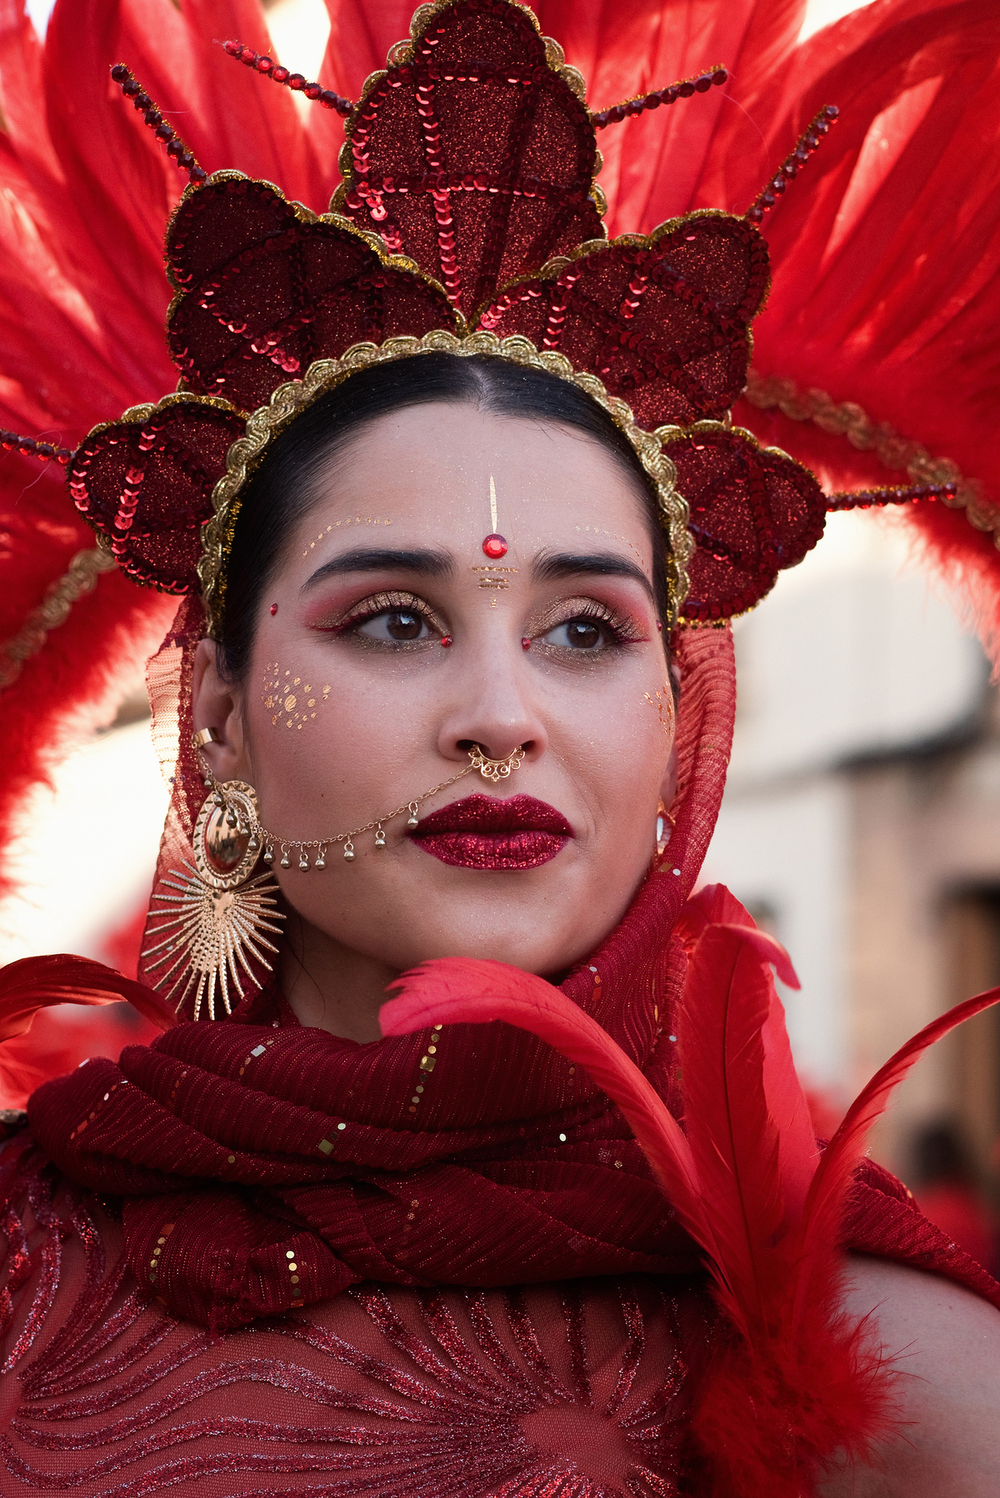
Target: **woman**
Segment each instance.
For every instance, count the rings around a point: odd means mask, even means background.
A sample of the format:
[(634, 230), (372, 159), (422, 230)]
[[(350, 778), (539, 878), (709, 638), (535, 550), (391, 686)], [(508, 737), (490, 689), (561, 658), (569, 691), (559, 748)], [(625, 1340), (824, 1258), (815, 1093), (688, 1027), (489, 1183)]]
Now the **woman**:
[[(676, 628), (680, 611), (720, 618), (807, 545), (825, 501), (808, 474), (711, 417), (691, 431), (692, 375), (666, 379), (657, 410), (682, 423), (650, 443), (649, 387), (628, 370), (643, 426), (589, 372), (489, 334), (468, 339), (438, 292), (382, 251), (347, 287), (302, 380), (284, 383), (303, 321), (270, 338), (249, 325), (272, 291), (206, 325), (206, 303), (247, 283), (191, 259), (225, 227), (281, 210), (270, 188), (214, 180), (184, 198), (167, 245), (180, 287), (170, 334), (190, 391), (92, 433), (69, 459), (71, 494), (129, 573), (190, 594), (149, 675), (158, 735), (177, 730), (177, 764), (142, 973), (186, 1020), (163, 1037), (41, 1088), (5, 1154), (8, 1254), (4, 1458), (13, 1490), (274, 1492), (552, 1494), (723, 1492), (992, 1492), (998, 1467), (989, 1418), (999, 1384), (994, 1282), (929, 1227), (894, 1182), (867, 1169), (811, 1254), (825, 1277), (812, 1319), (754, 1327), (751, 1300), (781, 1311), (805, 1279), (793, 1254), (783, 1287), (766, 1281), (809, 1213), (792, 1189), (823, 1173), (804, 1131), (765, 960), (783, 960), (725, 894), (687, 903), (717, 811), (733, 721), (729, 632)], [(754, 1013), (730, 1105), (738, 1161), (759, 1170), (745, 1239), (761, 1270), (746, 1294), (726, 1243), (732, 1202), (660, 1192), (681, 1111), (694, 1152), (721, 1094), (700, 1093), (722, 959), (732, 962), (732, 1009)], [(504, 1025), (415, 1026), (383, 1015), (386, 985), (421, 964), (434, 1003), (472, 983), (476, 1020), (491, 1017), (492, 990), (562, 996), (611, 1036), (603, 1091), (580, 1063)], [(121, 993), (156, 1010), (150, 990), (59, 958), (6, 976), (7, 1007)], [(719, 535), (690, 560), (677, 490), (718, 528), (707, 494), (723, 492), (745, 533), (745, 492), (762, 485), (781, 545), (761, 533), (753, 569)], [(440, 22), (508, 25), (535, 45), (517, 8), (462, 0)], [(352, 355), (351, 295), (375, 292), (389, 328)], [(676, 292), (685, 238), (642, 246)], [(493, 304), (496, 327), (549, 292), (537, 279)], [(444, 227), (439, 267), (454, 307), (471, 261), (451, 259)], [(652, 1126), (637, 1115), (625, 1052), (653, 1087)], [(547, 327), (572, 300), (564, 263), (553, 268)], [(315, 241), (367, 256), (341, 219)], [(700, 369), (702, 401), (721, 400), (733, 375)], [(276, 398), (246, 416), (262, 367)], [(889, 1387), (881, 1347), (911, 1356)], [(863, 1252), (840, 1282), (836, 1241)], [(268, 260), (271, 223), (240, 272)], [(738, 317), (720, 337), (746, 352)], [(836, 1476), (840, 1447), (863, 1463)], [(406, 241), (406, 203), (387, 227)], [(294, 256), (315, 243), (290, 226)], [(302, 308), (330, 310), (325, 286)], [(717, 357), (694, 346), (682, 368)]]

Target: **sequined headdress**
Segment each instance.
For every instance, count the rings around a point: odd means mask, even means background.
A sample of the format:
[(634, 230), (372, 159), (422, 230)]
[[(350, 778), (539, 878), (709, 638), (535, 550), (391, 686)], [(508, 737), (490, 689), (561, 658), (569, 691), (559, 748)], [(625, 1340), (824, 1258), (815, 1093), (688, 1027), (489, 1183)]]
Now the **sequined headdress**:
[[(67, 462), (71, 498), (127, 576), (171, 594), (201, 592), (212, 625), (224, 607), (225, 561), (246, 476), (270, 441), (313, 399), (360, 368), (431, 351), (500, 356), (574, 381), (608, 410), (637, 450), (659, 493), (668, 548), (673, 623), (724, 620), (753, 606), (819, 540), (827, 509), (856, 502), (853, 496), (825, 497), (809, 470), (729, 423), (729, 410), (746, 385), (751, 321), (764, 302), (769, 282), (768, 251), (757, 225), (817, 147), (838, 112), (826, 106), (743, 217), (712, 210), (693, 211), (644, 235), (605, 236), (596, 129), (724, 82), (721, 67), (597, 114), (586, 108), (584, 81), (525, 8), (509, 0), (443, 0), (416, 11), (409, 40), (390, 49), (387, 69), (371, 76), (355, 106), (235, 42), (226, 47), (238, 61), (348, 115), (339, 184), (324, 216), (287, 200), (277, 187), (231, 170), (206, 174), (123, 64), (114, 78), (191, 180), (168, 226), (165, 257), (174, 294), (167, 320), (167, 343), (180, 376), (178, 391), (93, 429), (75, 453), (38, 448)], [(889, 502), (946, 492), (925, 487), (864, 492), (857, 502)]]
[[(980, 524), (971, 489), (920, 449), (909, 468), (916, 485), (827, 495), (804, 465), (731, 423), (730, 410), (741, 396), (801, 417), (796, 392), (749, 380), (750, 325), (769, 292), (769, 255), (759, 225), (799, 176), (838, 116), (824, 104), (743, 214), (699, 207), (642, 234), (606, 235), (596, 132), (709, 92), (728, 79), (721, 65), (596, 113), (586, 105), (584, 81), (526, 8), (509, 0), (445, 0), (417, 11), (409, 39), (390, 48), (387, 67), (369, 78), (356, 105), (236, 41), (226, 43), (232, 77), (247, 69), (259, 90), (283, 84), (346, 119), (338, 185), (325, 215), (308, 210), (269, 182), (230, 169), (207, 173), (124, 63), (111, 76), (190, 181), (168, 223), (165, 258), (174, 295), (167, 314), (167, 343), (179, 380), (177, 390), (93, 428), (75, 450), (1, 431), (4, 446), (67, 466), (71, 502), (97, 533), (98, 549), (81, 554), (40, 610), (12, 671), (104, 569), (131, 599), (135, 582), (185, 600), (149, 671), (155, 741), (172, 791), (153, 900), (177, 900), (167, 880), (188, 863), (205, 789), (191, 745), (190, 673), (197, 640), (216, 629), (225, 608), (226, 558), (239, 518), (242, 487), (271, 442), (309, 403), (360, 369), (436, 351), (505, 358), (575, 383), (607, 410), (634, 448), (659, 496), (665, 535), (671, 627), (717, 624), (754, 606), (821, 537), (828, 509), (874, 504), (945, 499)], [(856, 447), (892, 448), (892, 430), (811, 391), (820, 427), (846, 432)], [(160, 976), (147, 962), (140, 973), (156, 987)], [(35, 715), (30, 732), (39, 743), (43, 719)]]

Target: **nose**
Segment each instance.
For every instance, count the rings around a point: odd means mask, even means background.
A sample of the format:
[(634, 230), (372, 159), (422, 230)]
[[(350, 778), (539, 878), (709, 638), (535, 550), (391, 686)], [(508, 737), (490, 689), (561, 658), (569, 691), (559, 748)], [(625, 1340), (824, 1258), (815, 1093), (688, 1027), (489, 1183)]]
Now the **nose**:
[(487, 649), (463, 651), (464, 660), (454, 659), (449, 701), (442, 718), (438, 747), (444, 757), (457, 762), (465, 758), (476, 744), (488, 759), (502, 760), (521, 747), (529, 760), (538, 759), (548, 745), (548, 735), (540, 707), (540, 693), (519, 645), (494, 638)]

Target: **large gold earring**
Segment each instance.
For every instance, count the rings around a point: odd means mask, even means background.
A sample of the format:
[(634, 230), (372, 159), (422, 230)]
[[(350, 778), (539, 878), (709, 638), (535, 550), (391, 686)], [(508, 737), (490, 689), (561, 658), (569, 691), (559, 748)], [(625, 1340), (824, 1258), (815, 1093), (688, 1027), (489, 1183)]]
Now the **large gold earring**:
[(261, 850), (255, 788), (243, 781), (216, 783), (201, 807), (193, 832), (193, 865), (185, 861), (183, 870), (171, 870), (162, 883), (170, 892), (155, 891), (152, 899), (166, 908), (152, 911), (148, 934), (156, 939), (142, 954), (158, 988), (172, 1000), (177, 993), (177, 1012), (193, 996), (193, 1020), (198, 1021), (204, 1003), (209, 1019), (215, 1020), (217, 997), (226, 1014), (232, 1013), (231, 989), (240, 1000), (245, 996), (240, 971), (255, 982), (249, 963), (251, 958), (271, 970), (264, 949), (275, 954), (278, 949), (264, 933), (280, 934), (283, 913), (276, 908), (277, 884), (268, 872), (251, 878)]

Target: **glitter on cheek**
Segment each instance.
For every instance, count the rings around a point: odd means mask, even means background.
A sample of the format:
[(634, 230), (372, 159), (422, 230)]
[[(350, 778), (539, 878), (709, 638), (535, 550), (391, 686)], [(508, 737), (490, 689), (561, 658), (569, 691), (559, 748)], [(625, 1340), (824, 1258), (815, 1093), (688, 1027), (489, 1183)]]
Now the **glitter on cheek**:
[(278, 662), (266, 666), (262, 698), (262, 705), (271, 715), (272, 726), (299, 731), (305, 726), (315, 721), (330, 697), (332, 688), (330, 683), (318, 687), (291, 668), (283, 670)]
[(662, 690), (657, 690), (654, 696), (648, 693), (644, 694), (644, 701), (657, 711), (661, 727), (668, 740), (672, 741), (674, 733), (674, 722), (673, 699), (669, 686), (665, 686)]

